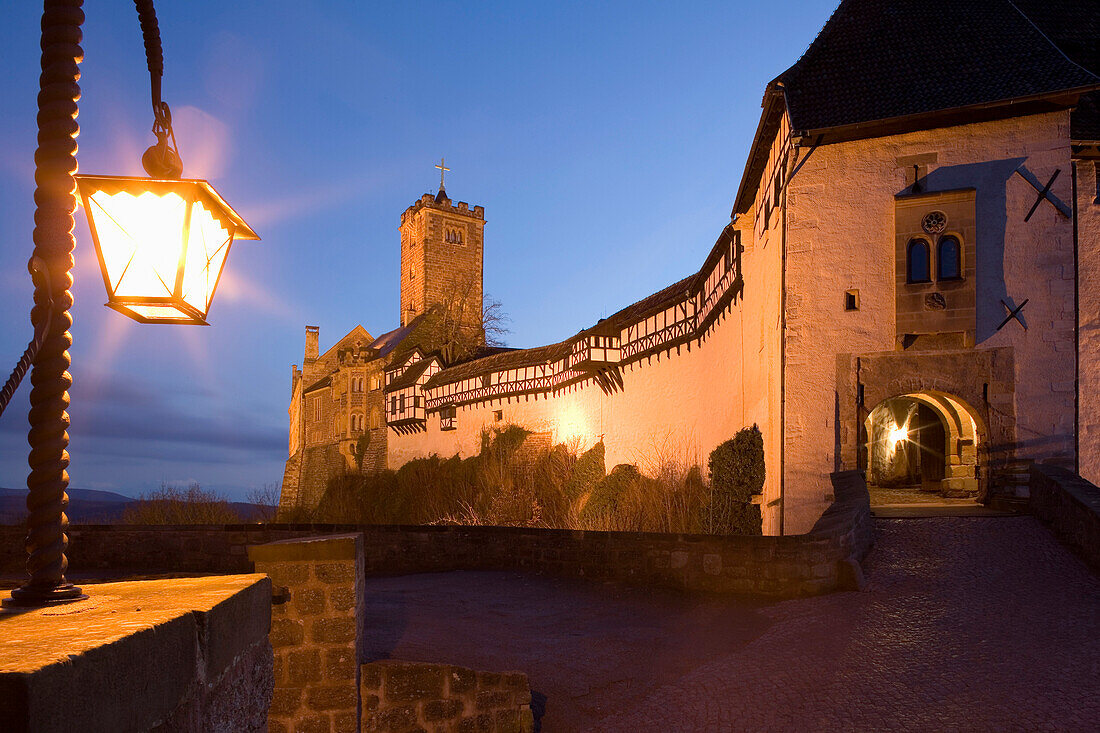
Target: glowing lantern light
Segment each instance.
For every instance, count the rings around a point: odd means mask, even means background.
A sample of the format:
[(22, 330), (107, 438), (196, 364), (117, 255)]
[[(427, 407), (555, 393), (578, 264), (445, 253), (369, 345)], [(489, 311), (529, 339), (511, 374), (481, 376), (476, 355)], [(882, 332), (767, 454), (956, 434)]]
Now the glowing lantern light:
[(142, 323), (204, 324), (225, 262), (234, 239), (256, 240), (260, 238), (208, 183), (198, 179), (164, 180), (130, 177), (77, 175), (77, 182), (109, 298), (106, 305)]
[(898, 427), (891, 430), (889, 436), (892, 443), (895, 447), (900, 443), (908, 440), (908, 429), (906, 425), (901, 427)]

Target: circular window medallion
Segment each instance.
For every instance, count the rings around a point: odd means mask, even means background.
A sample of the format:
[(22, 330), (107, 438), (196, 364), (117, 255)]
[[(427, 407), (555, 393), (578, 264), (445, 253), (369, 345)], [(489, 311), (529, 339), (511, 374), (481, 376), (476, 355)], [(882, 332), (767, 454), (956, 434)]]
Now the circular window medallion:
[(937, 234), (941, 233), (945, 230), (947, 223), (947, 215), (940, 211), (933, 211), (926, 214), (923, 218), (921, 224), (923, 230), (929, 234)]

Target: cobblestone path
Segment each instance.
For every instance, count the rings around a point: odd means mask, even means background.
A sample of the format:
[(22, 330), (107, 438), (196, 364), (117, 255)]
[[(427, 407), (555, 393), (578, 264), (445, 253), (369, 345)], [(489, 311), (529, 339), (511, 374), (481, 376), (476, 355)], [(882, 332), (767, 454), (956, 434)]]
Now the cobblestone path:
[(867, 562), (868, 590), (765, 605), (504, 573), (467, 572), (367, 580), (369, 652), (372, 656), (453, 663), (488, 670), (527, 671), (534, 689), (548, 696), (542, 731), (910, 730), (1100, 730), (1100, 579), (1031, 518), (966, 518), (877, 520), (877, 543)]

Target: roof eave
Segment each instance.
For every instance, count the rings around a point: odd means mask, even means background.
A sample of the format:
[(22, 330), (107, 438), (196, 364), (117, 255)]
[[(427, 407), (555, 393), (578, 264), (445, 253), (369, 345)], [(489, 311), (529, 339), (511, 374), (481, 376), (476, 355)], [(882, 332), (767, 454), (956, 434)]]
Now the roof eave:
[(828, 127), (792, 130), (792, 139), (801, 144), (808, 140), (813, 140), (815, 144), (827, 144), (899, 134), (920, 130), (954, 126), (1073, 108), (1082, 94), (1100, 89), (1100, 83), (1081, 87), (1020, 97), (1004, 99), (957, 107)]
[(759, 177), (752, 174), (762, 145), (766, 144), (770, 147), (771, 136), (768, 132), (777, 125), (773, 117), (777, 104), (782, 105), (782, 109), (786, 109), (785, 90), (778, 79), (769, 83), (762, 101), (762, 110), (757, 129), (752, 142), (731, 214), (731, 218), (750, 209), (759, 183)]

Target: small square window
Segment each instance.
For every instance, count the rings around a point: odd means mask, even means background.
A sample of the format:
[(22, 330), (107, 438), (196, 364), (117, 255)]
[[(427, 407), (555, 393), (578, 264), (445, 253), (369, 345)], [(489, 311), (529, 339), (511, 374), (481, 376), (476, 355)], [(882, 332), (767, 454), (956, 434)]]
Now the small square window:
[(852, 289), (845, 292), (844, 303), (846, 311), (859, 311), (859, 289)]
[(495, 422), (501, 422), (503, 419), (503, 410), (495, 410), (493, 413), (493, 417)]

